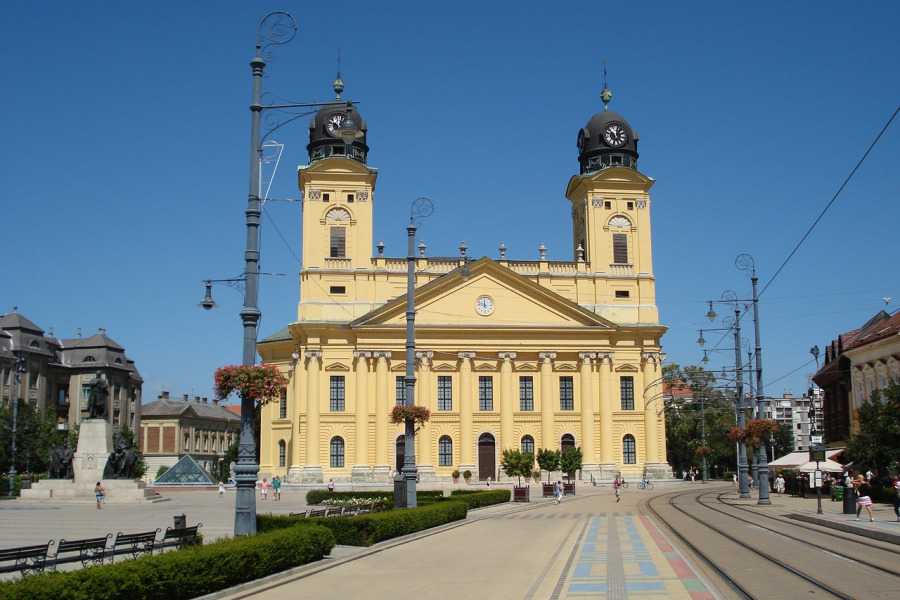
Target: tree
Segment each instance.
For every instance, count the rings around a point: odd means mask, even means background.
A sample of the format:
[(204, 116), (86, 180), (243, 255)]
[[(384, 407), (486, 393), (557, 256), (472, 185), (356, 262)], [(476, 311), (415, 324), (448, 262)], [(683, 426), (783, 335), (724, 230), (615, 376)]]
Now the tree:
[(534, 454), (530, 452), (522, 452), (518, 449), (507, 449), (503, 451), (500, 467), (509, 477), (518, 477), (519, 486), (521, 486), (521, 477), (524, 476), (530, 477), (534, 464)]
[(893, 382), (886, 388), (874, 390), (869, 400), (863, 402), (859, 409), (860, 432), (848, 442), (848, 453), (853, 461), (866, 461), (876, 472), (896, 467), (900, 459), (900, 384)]
[(540, 468), (548, 472), (548, 483), (550, 483), (551, 472), (559, 469), (561, 457), (559, 450), (539, 449), (537, 455), (537, 462)]
[(569, 447), (562, 451), (560, 458), (560, 469), (566, 474), (568, 480), (571, 481), (571, 476), (574, 472), (582, 469), (583, 459), (583, 454), (580, 447), (573, 448)]
[(794, 436), (792, 428), (788, 425), (784, 424), (780, 424), (774, 436), (774, 454), (777, 458), (785, 455), (793, 451), (794, 447)]
[[(28, 402), (20, 401), (17, 414), (16, 439), (16, 470), (18, 474), (33, 473), (42, 473), (47, 471), (49, 454), (53, 444), (59, 445), (61, 440), (56, 428), (57, 419), (53, 408), (48, 408), (44, 415), (39, 412), (36, 406)], [(0, 429), (0, 462), (4, 473), (9, 471), (12, 443), (12, 406), (0, 406), (0, 423), (4, 424)]]

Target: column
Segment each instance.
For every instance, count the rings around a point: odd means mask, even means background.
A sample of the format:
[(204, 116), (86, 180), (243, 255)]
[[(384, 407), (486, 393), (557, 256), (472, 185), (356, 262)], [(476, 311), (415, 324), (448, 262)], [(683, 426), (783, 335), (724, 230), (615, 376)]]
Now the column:
[(660, 416), (663, 410), (661, 359), (661, 354), (657, 352), (642, 353), (644, 383), (646, 388), (644, 392), (644, 421), (646, 454), (645, 459), (645, 470), (655, 477), (664, 477), (669, 476), (667, 464), (662, 464), (659, 451), (664, 442), (660, 433)]
[(593, 398), (595, 393), (593, 388), (592, 363), (597, 353), (589, 352), (580, 352), (578, 357), (581, 361), (579, 377), (581, 412), (581, 445), (583, 456), (582, 479), (590, 481), (590, 477), (595, 477), (597, 469), (595, 442), (595, 433), (594, 424), (595, 418)]
[(391, 351), (373, 351), (373, 356), (376, 360), (375, 423), (375, 459), (373, 475), (376, 482), (388, 482), (388, 476), (393, 461), (388, 457), (388, 451), (392, 446), (388, 439), (389, 417), (388, 392), (388, 360), (391, 356)]
[(292, 361), (288, 369), (291, 374), (288, 390), (288, 417), (291, 422), (290, 450), (289, 465), (287, 476), (287, 482), (296, 483), (300, 482), (301, 466), (301, 439), (299, 434), (300, 420), (300, 415), (304, 412), (301, 406), (301, 397), (299, 390), (301, 384), (300, 377), (301, 370), (296, 368), (300, 356), (299, 352), (293, 352)]
[(536, 440), (536, 449), (555, 449), (559, 446), (555, 439), (554, 424), (555, 399), (553, 381), (553, 361), (556, 357), (556, 352), (540, 352), (539, 357), (540, 361), (541, 417), (541, 436), (539, 441)]
[(301, 478), (301, 483), (323, 483), (323, 476), (319, 455), (320, 443), (319, 386), (320, 362), (323, 354), (321, 350), (307, 350), (305, 354), (307, 361), (307, 395), (306, 459)]
[(614, 384), (612, 375), (614, 356), (613, 352), (602, 352), (597, 355), (600, 373), (600, 393), (599, 414), (601, 461), (599, 465), (602, 479), (612, 478), (617, 471), (616, 466), (614, 448), (615, 441), (613, 427), (613, 412)]
[(460, 432), (459, 439), (459, 451), (460, 461), (458, 468), (462, 472), (468, 469), (475, 472), (474, 450), (475, 444), (473, 437), (473, 396), (472, 373), (472, 361), (475, 357), (475, 352), (458, 352), (458, 357), (460, 361), (460, 396), (459, 419)]
[[(417, 436), (417, 449), (416, 454), (418, 465), (417, 465), (420, 482), (432, 482), (437, 480), (434, 464), (434, 450), (438, 441), (434, 435), (434, 425), (427, 423), (419, 429)], [(431, 409), (433, 415), (434, 403), (434, 396), (432, 391), (431, 368), (433, 357), (433, 351), (417, 351), (416, 356), (418, 368), (416, 400), (416, 404)]]
[(514, 399), (517, 386), (513, 384), (512, 361), (516, 356), (516, 352), (501, 352), (497, 355), (502, 360), (500, 372), (501, 387), (500, 402), (500, 439), (498, 443), (498, 452), (508, 448), (517, 448), (518, 444), (513, 438)]
[(371, 475), (368, 459), (369, 444), (368, 431), (369, 416), (368, 399), (368, 361), (372, 353), (368, 351), (354, 351), (353, 355), (356, 361), (355, 370), (355, 388), (356, 392), (355, 411), (355, 457), (351, 475), (351, 482), (364, 482), (369, 480)]

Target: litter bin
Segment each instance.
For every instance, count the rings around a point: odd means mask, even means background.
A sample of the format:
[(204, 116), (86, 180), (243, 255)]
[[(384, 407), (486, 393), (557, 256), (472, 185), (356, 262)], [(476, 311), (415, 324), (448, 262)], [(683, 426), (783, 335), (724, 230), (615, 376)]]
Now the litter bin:
[(186, 522), (186, 517), (185, 513), (180, 515), (174, 515), (174, 529), (184, 529), (187, 527)]
[(843, 514), (856, 514), (856, 506), (857, 496), (855, 488), (852, 486), (844, 486), (843, 491)]

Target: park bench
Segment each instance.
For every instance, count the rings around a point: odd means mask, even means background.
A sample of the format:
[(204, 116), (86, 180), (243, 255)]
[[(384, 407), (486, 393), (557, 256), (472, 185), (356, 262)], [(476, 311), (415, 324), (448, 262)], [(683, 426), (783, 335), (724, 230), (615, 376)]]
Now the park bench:
[(156, 542), (156, 538), (161, 529), (157, 528), (156, 530), (141, 533), (125, 534), (121, 532), (117, 533), (112, 549), (110, 549), (111, 559), (118, 555), (130, 554), (133, 558), (137, 558), (142, 555), (150, 556), (153, 552)]
[(335, 517), (342, 516), (344, 512), (344, 507), (333, 506), (326, 508), (325, 517)]
[(307, 516), (311, 518), (316, 517), (325, 517), (328, 509), (324, 508), (322, 509), (310, 509), (310, 510)]
[(291, 512), (289, 513), (289, 517), (297, 517), (304, 518), (308, 516), (308, 511), (298, 512), (300, 513)]
[(23, 576), (30, 573), (35, 574), (43, 572), (49, 548), (53, 540), (41, 545), (26, 546), (4, 549), (0, 549), (0, 573), (10, 573), (19, 571)]
[(162, 539), (157, 545), (161, 551), (166, 548), (173, 547), (179, 549), (184, 545), (190, 545), (196, 542), (198, 534), (198, 529), (203, 526), (201, 522), (196, 525), (188, 527), (180, 528), (167, 527)]
[(57, 546), (55, 556), (49, 564), (54, 571), (59, 563), (81, 562), (84, 568), (90, 563), (98, 566), (103, 564), (107, 553), (107, 544), (113, 534), (108, 534), (104, 537), (90, 538), (75, 540), (60, 540)]

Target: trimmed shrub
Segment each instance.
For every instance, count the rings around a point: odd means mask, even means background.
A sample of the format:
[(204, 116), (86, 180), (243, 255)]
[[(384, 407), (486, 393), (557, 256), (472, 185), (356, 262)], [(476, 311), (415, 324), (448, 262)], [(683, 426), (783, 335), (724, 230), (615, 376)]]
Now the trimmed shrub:
[(318, 560), (329, 554), (335, 543), (333, 534), (325, 528), (312, 525), (303, 527), (293, 527), (254, 536), (229, 539), (135, 560), (123, 560), (113, 564), (66, 572), (52, 572), (0, 583), (0, 597), (11, 600), (46, 598), (57, 600), (90, 600), (101, 598), (108, 600), (186, 600), (221, 590)]
[[(391, 507), (393, 504), (393, 490), (377, 491), (329, 491), (326, 489), (314, 489), (307, 492), (306, 499), (306, 505), (318, 505), (323, 503), (326, 499), (331, 500), (338, 500), (342, 498), (352, 499), (388, 499)], [(417, 498), (430, 497), (442, 497), (444, 493), (440, 490), (417, 490)]]
[(451, 500), (465, 502), (468, 510), (486, 506), (505, 503), (510, 501), (511, 493), (510, 489), (497, 489), (499, 490), (483, 491), (455, 490), (451, 494)]
[(257, 515), (257, 531), (273, 531), (281, 528), (308, 525), (319, 525), (332, 531), (337, 544), (355, 546), (370, 546), (381, 541), (420, 531), (466, 518), (467, 506), (465, 501), (448, 501), (410, 509), (389, 511), (349, 517), (307, 518), (278, 515)]

